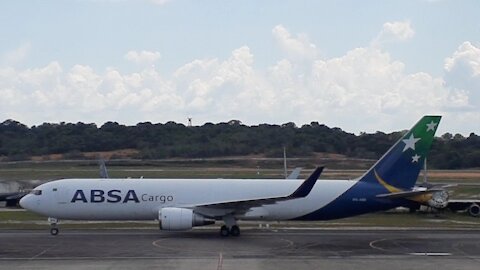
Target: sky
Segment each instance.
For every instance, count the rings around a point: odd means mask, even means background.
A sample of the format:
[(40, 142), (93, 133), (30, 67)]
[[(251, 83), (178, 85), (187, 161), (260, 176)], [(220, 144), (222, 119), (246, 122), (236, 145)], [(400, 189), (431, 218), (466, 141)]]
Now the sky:
[(128, 0), (13, 1), (0, 1), (0, 122), (10, 118), (30, 126), (45, 123), (74, 122), (95, 123), (99, 126), (108, 121), (131, 125), (141, 122), (164, 123), (170, 121), (186, 124), (189, 116), (195, 125), (239, 120), (246, 125), (294, 123), (298, 126), (317, 122), (353, 133), (382, 131), (389, 132), (408, 129), (425, 114), (443, 115), (438, 133), (480, 134), (480, 15), (480, 1), (419, 0), (359, 1), (290, 1)]

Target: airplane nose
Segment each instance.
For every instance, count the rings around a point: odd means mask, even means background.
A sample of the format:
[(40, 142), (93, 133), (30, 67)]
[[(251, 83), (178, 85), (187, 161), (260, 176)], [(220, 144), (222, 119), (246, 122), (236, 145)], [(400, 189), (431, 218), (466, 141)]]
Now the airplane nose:
[(32, 199), (30, 194), (27, 194), (27, 195), (20, 199), (19, 203), (22, 208), (26, 209), (30, 209), (31, 207), (31, 203)]

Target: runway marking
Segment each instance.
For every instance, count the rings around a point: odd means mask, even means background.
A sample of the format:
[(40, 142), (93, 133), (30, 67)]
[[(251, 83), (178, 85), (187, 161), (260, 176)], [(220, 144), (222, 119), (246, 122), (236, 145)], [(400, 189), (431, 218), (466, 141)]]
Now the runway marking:
[(32, 260), (36, 259), (44, 254), (48, 251), (52, 249), (62, 243), (60, 242), (59, 242), (54, 245), (48, 248), (47, 248), (39, 253), (28, 259)]
[[(177, 240), (194, 239), (196, 238), (186, 237), (177, 238), (174, 237), (170, 238), (163, 238), (152, 241), (152, 245), (158, 248), (174, 251), (184, 251), (199, 252), (198, 248), (189, 249), (182, 246), (173, 246), (173, 247), (166, 245), (161, 245), (165, 242), (169, 240)], [(294, 246), (294, 242), (290, 240), (282, 238), (274, 239), (273, 240), (280, 244), (275, 248), (266, 247), (262, 248), (261, 251), (266, 250), (279, 248), (283, 249), (287, 249)], [(248, 237), (242, 237), (245, 239), (263, 239), (268, 237), (262, 236), (258, 237), (255, 235)], [(248, 252), (250, 249), (235, 249), (235, 252), (239, 253), (244, 252)], [(211, 251), (200, 251), (200, 253), (210, 254), (218, 252), (211, 249)], [(211, 240), (210, 238), (201, 239), (207, 241)], [(221, 240), (228, 241), (228, 239), (223, 239)], [(268, 239), (272, 240), (272, 238), (268, 238)], [(227, 251), (227, 253), (231, 251)], [(222, 250), (224, 252), (226, 251)]]
[(50, 249), (46, 249), (41, 252), (30, 258), (30, 260), (32, 260), (42, 255), (48, 251)]
[(219, 252), (218, 264), (217, 265), (217, 270), (222, 270), (223, 266), (223, 253), (221, 252)]
[(385, 238), (383, 238), (381, 239), (374, 240), (369, 243), (369, 245), (371, 248), (379, 250), (384, 252), (388, 252), (388, 250), (382, 248), (375, 245), (377, 243), (382, 242), (389, 239)]
[(157, 244), (160, 242), (164, 240), (165, 239), (158, 239), (152, 242), (152, 244), (153, 246), (162, 248), (163, 246)]
[(409, 255), (422, 256), (450, 256), (453, 254), (451, 253), (434, 252), (416, 252), (412, 253), (409, 253)]
[[(409, 253), (405, 253), (409, 255), (420, 256), (451, 256), (452, 254), (453, 253), (441, 252), (413, 252)], [(392, 252), (392, 251), (376, 246), (377, 243), (382, 242), (388, 240), (394, 240), (392, 239), (384, 238), (382, 239), (378, 239), (370, 242), (369, 245), (371, 248), (379, 250), (385, 252)], [(410, 248), (408, 248), (401, 246), (403, 248), (408, 249)], [(396, 243), (397, 245), (399, 244), (397, 243)]]
[(287, 242), (287, 245), (284, 247), (281, 248), (288, 248), (294, 245), (294, 242), (290, 240), (282, 238), (278, 240)]

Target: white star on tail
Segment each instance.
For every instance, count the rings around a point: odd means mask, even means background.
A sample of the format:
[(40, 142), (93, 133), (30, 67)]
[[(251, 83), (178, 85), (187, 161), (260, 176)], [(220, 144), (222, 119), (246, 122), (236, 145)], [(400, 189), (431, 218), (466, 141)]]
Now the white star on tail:
[(405, 143), (405, 146), (402, 152), (404, 152), (409, 149), (411, 149), (415, 150), (415, 143), (421, 139), (419, 138), (415, 138), (412, 133), (408, 139), (401, 140)]
[(438, 123), (433, 122), (433, 120), (428, 124), (426, 124), (427, 128), (427, 132), (431, 130), (434, 131), (436, 126), (437, 126)]
[(412, 156), (412, 163), (416, 162), (417, 163), (418, 163), (420, 156), (418, 154), (414, 154), (416, 155)]

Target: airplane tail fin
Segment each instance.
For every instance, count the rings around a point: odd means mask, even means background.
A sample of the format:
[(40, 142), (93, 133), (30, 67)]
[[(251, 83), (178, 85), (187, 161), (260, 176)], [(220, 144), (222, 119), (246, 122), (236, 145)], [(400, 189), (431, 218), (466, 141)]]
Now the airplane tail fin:
[(375, 163), (360, 179), (360, 181), (375, 184), (379, 184), (386, 188), (391, 193), (411, 189), (415, 184), (426, 157), (431, 147), (437, 127), (441, 119), (441, 116), (424, 116), (399, 140), (384, 154), (382, 158)]
[(404, 135), (362, 176), (358, 180), (354, 185), (338, 197), (323, 207), (313, 212), (298, 218), (300, 220), (326, 220), (347, 217), (377, 211), (389, 209), (400, 205), (401, 200), (392, 200), (395, 199), (403, 199), (406, 194), (410, 196), (424, 161), (431, 147), (437, 127), (441, 118), (440, 116), (424, 116)]

